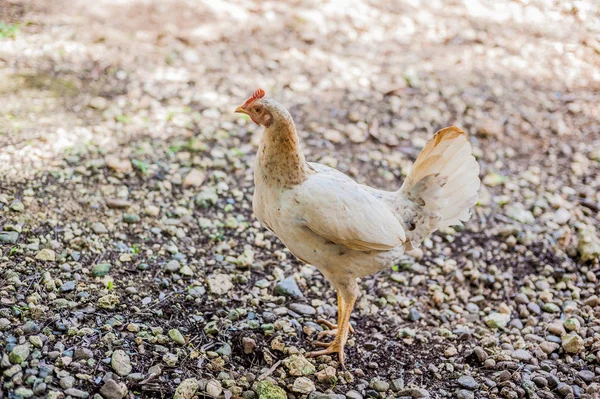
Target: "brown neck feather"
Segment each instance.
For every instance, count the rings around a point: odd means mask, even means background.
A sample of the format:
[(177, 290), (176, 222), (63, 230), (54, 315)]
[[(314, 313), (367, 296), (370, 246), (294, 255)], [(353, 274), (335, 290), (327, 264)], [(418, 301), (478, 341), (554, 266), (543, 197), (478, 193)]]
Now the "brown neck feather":
[(272, 124), (266, 128), (261, 140), (259, 151), (257, 155), (257, 159), (265, 180), (270, 183), (286, 187), (302, 183), (307, 178), (308, 165), (307, 165), (299, 144), (299, 140), (291, 117), (280, 117), (273, 115), (275, 117)]

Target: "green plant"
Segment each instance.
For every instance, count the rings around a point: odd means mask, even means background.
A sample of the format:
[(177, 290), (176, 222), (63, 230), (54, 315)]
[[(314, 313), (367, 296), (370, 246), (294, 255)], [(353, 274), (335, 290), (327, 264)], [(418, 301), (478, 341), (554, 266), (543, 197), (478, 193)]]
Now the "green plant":
[(19, 30), (19, 24), (8, 24), (1, 22), (0, 23), (0, 39), (3, 38), (10, 38), (14, 39)]
[(139, 170), (145, 175), (148, 169), (148, 164), (145, 162), (137, 159), (133, 159), (132, 162), (133, 166), (137, 168)]

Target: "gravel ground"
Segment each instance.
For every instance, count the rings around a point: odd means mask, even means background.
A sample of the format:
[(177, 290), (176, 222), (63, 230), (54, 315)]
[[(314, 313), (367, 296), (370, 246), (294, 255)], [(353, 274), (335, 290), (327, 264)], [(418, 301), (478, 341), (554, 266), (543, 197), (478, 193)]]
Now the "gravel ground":
[[(176, 0), (164, 1), (59, 0), (51, 2), (0, 1), (0, 398), (189, 398), (202, 396), (253, 399), (470, 398), (598, 398), (600, 387), (600, 8), (594, 1), (309, 1), (273, 2)], [(232, 112), (258, 86), (289, 107), (298, 125), (308, 159), (331, 165), (374, 187), (397, 189), (426, 140), (438, 129), (454, 123), (468, 131), (482, 169), (483, 188), (473, 219), (463, 228), (439, 231), (392, 269), (360, 281), (362, 294), (351, 319), (357, 330), (347, 347), (347, 370), (340, 369), (334, 356), (308, 360), (303, 356), (322, 327), (314, 323), (320, 317), (336, 319), (336, 294), (316, 269), (297, 260), (251, 215), (252, 163), (260, 129)]]

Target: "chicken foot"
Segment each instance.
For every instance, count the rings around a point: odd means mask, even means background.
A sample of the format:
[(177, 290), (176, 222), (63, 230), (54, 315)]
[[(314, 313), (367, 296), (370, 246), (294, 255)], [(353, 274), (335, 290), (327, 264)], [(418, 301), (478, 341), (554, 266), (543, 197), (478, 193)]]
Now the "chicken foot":
[[(343, 301), (341, 296), (339, 292), (337, 292), (337, 300), (338, 310), (337, 314), (338, 318), (338, 324), (331, 323), (327, 320), (323, 319), (317, 319), (316, 323), (325, 325), (329, 330), (322, 331), (318, 333), (317, 338), (319, 340), (328, 335), (333, 335), (333, 336), (337, 335), (338, 327), (342, 313), (342, 305)], [(351, 324), (349, 326), (349, 332), (353, 334), (356, 332)]]
[(325, 347), (325, 349), (308, 353), (307, 356), (312, 357), (316, 357), (322, 355), (334, 353), (338, 353), (339, 362), (344, 368), (344, 347), (346, 343), (351, 326), (349, 321), (352, 310), (357, 298), (357, 295), (352, 295), (345, 299), (341, 294), (338, 297), (341, 303), (340, 310), (338, 317), (338, 324), (336, 334), (332, 342), (330, 343), (326, 343), (318, 341), (314, 341), (313, 344), (317, 346)]

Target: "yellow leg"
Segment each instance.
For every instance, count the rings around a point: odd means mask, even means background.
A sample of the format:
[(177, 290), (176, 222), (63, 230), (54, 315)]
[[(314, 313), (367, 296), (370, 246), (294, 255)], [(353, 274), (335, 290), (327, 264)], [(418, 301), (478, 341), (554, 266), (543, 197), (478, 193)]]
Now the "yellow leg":
[[(330, 329), (328, 330), (322, 331), (318, 333), (317, 338), (319, 340), (328, 335), (337, 335), (338, 325), (340, 324), (340, 320), (342, 313), (343, 302), (343, 298), (337, 290), (337, 300), (338, 310), (337, 314), (338, 320), (338, 324), (334, 324), (324, 319), (318, 319), (316, 322), (324, 325)], [(350, 333), (354, 334), (356, 332), (350, 323), (349, 329)]]
[(351, 313), (357, 297), (354, 293), (345, 298), (340, 294), (341, 304), (341, 311), (338, 317), (338, 324), (337, 332), (332, 342), (328, 344), (317, 341), (313, 342), (315, 345), (322, 346), (327, 346), (326, 349), (321, 350), (308, 353), (307, 356), (312, 357), (334, 353), (338, 353), (338, 357), (341, 365), (344, 367), (344, 348), (351, 327), (349, 322)]

